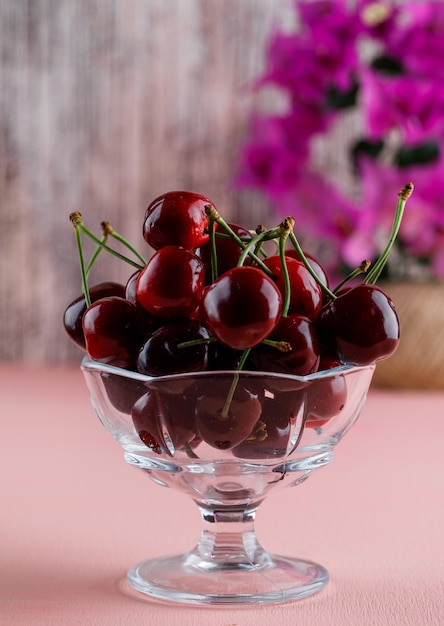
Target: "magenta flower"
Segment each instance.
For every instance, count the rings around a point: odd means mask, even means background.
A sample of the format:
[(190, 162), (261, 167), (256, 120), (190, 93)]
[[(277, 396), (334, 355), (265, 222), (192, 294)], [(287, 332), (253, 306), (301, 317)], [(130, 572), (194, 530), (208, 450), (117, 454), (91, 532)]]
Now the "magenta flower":
[(370, 70), (366, 70), (361, 73), (362, 107), (369, 136), (373, 138), (379, 138), (393, 130), (397, 130), (402, 133), (402, 138), (406, 145), (414, 144), (434, 135), (443, 133), (444, 127), (444, 83), (439, 86), (428, 80), (414, 76), (385, 76)]
[(387, 53), (401, 60), (405, 71), (415, 75), (424, 76), (430, 79), (444, 79), (444, 67), (442, 61), (444, 54), (444, 4), (438, 0), (429, 2), (406, 2), (399, 10), (397, 16), (397, 27), (390, 30), (386, 40)]
[[(249, 136), (241, 152), (236, 183), (257, 189), (266, 196), (278, 216), (295, 215), (297, 233), (304, 239), (319, 241), (320, 257), (330, 269), (355, 268), (365, 259), (375, 259), (385, 245), (392, 223), (398, 192), (409, 179), (415, 183), (415, 191), (406, 211), (397, 242), (395, 260), (402, 258), (428, 268), (430, 275), (444, 277), (444, 81), (444, 3), (435, 1), (358, 0), (353, 4), (343, 0), (301, 0), (294, 3), (298, 26), (294, 33), (275, 29), (266, 52), (266, 69), (256, 82), (256, 90), (271, 84), (285, 94), (288, 107), (278, 115), (273, 113), (252, 116)], [(338, 149), (334, 165), (335, 178), (331, 177), (330, 166), (318, 158), (331, 140)], [(337, 171), (339, 164), (343, 164), (344, 176), (350, 183), (344, 185)], [(389, 262), (389, 273), (396, 276), (397, 266)], [(340, 251), (340, 259), (331, 257), (330, 250)]]

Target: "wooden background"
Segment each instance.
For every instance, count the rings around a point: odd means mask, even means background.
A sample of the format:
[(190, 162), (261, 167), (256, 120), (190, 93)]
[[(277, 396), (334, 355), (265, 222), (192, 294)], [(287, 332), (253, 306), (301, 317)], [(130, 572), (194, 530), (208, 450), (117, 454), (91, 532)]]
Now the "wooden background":
[[(39, 363), (79, 362), (82, 353), (68, 341), (61, 326), (64, 307), (81, 292), (74, 232), (67, 216), (73, 211), (80, 210), (88, 227), (100, 236), (100, 222), (105, 219), (149, 256), (141, 236), (141, 222), (147, 204), (159, 194), (172, 189), (192, 189), (207, 195), (227, 218), (240, 220), (251, 228), (267, 218), (267, 205), (253, 194), (233, 190), (232, 180), (236, 159), (253, 99), (249, 84), (263, 66), (264, 44), (276, 19), (282, 24), (289, 18), (290, 0), (100, 0), (0, 0), (0, 360)], [(106, 279), (127, 280), (128, 268), (110, 257), (95, 270), (91, 283)]]

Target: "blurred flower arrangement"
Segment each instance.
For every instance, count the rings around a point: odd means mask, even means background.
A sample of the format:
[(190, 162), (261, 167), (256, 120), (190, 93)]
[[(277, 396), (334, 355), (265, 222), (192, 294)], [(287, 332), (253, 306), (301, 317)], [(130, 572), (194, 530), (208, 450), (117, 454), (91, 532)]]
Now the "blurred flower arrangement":
[(404, 216), (396, 248), (387, 267), (387, 279), (415, 279), (424, 280), (444, 278), (444, 63), (444, 2), (391, 2), (387, 0), (358, 0), (352, 3), (342, 0), (303, 1), (294, 4), (296, 26), (292, 31), (277, 29), (271, 37), (266, 54), (266, 68), (255, 84), (258, 93), (278, 92), (279, 110), (258, 107), (252, 115), (249, 135), (242, 148), (236, 182), (242, 187), (250, 187), (265, 195), (278, 215), (295, 215), (298, 235), (320, 243), (320, 254), (325, 264), (340, 274), (358, 266), (365, 259), (375, 259), (385, 244), (392, 222), (398, 192), (408, 180), (414, 181), (415, 190)]

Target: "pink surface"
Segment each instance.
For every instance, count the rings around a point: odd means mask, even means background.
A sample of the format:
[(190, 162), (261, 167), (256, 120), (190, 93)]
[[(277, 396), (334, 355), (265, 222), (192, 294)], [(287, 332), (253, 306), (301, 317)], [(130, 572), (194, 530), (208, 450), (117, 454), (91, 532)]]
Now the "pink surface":
[(282, 626), (291, 625), (416, 626), (444, 624), (444, 393), (384, 392), (372, 389), (362, 418), (337, 448), (332, 464), (313, 474), (304, 484), (272, 494), (258, 512), (257, 534), (265, 549), (314, 559), (330, 569), (330, 586), (313, 597), (281, 606), (239, 609), (165, 605), (129, 592), (124, 581), (127, 568), (144, 558), (192, 548), (200, 531), (200, 518), (194, 504), (177, 493), (154, 485), (143, 473), (125, 464), (120, 449), (94, 416), (80, 370), (23, 369), (0, 365), (0, 472), (2, 483), (0, 522), (0, 625), (141, 625)]

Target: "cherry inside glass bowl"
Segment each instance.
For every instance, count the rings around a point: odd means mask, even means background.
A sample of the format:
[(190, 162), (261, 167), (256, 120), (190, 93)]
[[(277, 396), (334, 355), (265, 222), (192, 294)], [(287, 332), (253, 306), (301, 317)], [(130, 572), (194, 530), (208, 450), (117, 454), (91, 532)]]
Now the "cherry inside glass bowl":
[(375, 367), (340, 367), (303, 377), (262, 372), (234, 371), (209, 371), (157, 377), (150, 377), (95, 362), (86, 357), (81, 366), (94, 409), (103, 425), (122, 447), (126, 461), (147, 473), (157, 485), (168, 486), (189, 496), (198, 506), (202, 516), (203, 529), (198, 545), (186, 553), (143, 561), (128, 571), (129, 584), (142, 593), (164, 600), (196, 604), (231, 605), (273, 604), (298, 599), (317, 592), (327, 584), (329, 576), (324, 567), (308, 560), (272, 554), (264, 550), (256, 538), (254, 523), (257, 508), (272, 490), (302, 483), (314, 469), (325, 466), (332, 458), (334, 448), (361, 414)]

